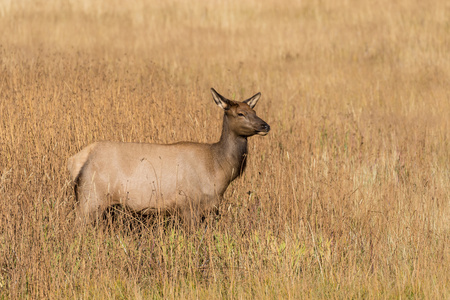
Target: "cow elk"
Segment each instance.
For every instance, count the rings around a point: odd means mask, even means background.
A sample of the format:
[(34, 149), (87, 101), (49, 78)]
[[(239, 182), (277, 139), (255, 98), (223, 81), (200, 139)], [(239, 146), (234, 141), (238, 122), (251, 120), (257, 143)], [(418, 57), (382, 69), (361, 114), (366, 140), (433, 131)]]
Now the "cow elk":
[(254, 135), (267, 135), (270, 129), (269, 125), (255, 114), (254, 108), (261, 96), (260, 92), (243, 102), (232, 101), (222, 96), (213, 89), (211, 89), (214, 102), (224, 110), (223, 125), (220, 141), (212, 144), (189, 142), (180, 142), (172, 144), (131, 143), (117, 142), (97, 142), (89, 145), (68, 160), (68, 168), (74, 185), (75, 193), (78, 203), (77, 222), (82, 224), (91, 223), (103, 214), (104, 210), (111, 205), (123, 205), (136, 212), (147, 214), (155, 212), (178, 211), (187, 222), (216, 208), (223, 198), (224, 193), (231, 182), (243, 173), (245, 168), (248, 149), (247, 138)]

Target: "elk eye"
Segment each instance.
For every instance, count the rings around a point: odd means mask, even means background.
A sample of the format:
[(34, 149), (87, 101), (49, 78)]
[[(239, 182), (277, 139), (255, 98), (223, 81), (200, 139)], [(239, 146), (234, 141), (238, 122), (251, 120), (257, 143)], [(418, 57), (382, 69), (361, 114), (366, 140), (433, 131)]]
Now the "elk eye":
[(238, 116), (244, 117), (245, 115), (242, 113), (238, 113)]

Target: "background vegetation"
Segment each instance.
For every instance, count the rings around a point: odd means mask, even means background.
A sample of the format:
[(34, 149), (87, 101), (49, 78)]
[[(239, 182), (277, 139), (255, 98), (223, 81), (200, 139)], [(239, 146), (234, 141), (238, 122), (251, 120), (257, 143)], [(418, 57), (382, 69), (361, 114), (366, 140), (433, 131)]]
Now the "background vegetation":
[[(1, 0), (0, 11), (0, 298), (210, 298), (443, 298), (450, 296), (450, 135), (450, 4), (446, 0), (354, 1), (239, 1), (49, 0)], [(66, 165), (67, 158), (89, 143), (100, 140), (155, 142), (163, 143), (184, 140), (213, 142), (219, 139), (222, 111), (214, 104), (209, 91), (210, 86), (233, 99), (243, 100), (261, 90), (263, 96), (255, 110), (273, 128), (268, 136), (251, 138), (249, 164), (245, 175), (229, 186), (219, 221), (209, 220), (195, 232), (188, 232), (176, 223), (145, 222), (131, 229), (125, 212), (119, 213), (118, 221), (82, 230), (74, 227), (74, 198)]]

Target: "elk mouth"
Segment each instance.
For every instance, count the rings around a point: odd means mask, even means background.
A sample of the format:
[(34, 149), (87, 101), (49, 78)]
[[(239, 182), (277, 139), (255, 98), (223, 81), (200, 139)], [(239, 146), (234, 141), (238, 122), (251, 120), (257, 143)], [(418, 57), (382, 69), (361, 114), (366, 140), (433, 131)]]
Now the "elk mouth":
[(263, 124), (261, 127), (261, 129), (257, 131), (257, 134), (262, 136), (266, 136), (269, 132), (270, 130), (270, 126), (267, 124)]

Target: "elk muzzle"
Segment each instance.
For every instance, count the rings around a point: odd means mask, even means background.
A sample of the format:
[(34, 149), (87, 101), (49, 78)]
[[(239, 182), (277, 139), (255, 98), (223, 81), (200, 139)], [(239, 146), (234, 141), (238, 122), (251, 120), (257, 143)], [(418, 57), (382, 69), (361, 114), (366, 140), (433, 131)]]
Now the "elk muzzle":
[(258, 129), (257, 130), (257, 134), (263, 136), (267, 135), (268, 134), (270, 130), (270, 126), (265, 122), (261, 120), (262, 123), (260, 124)]

